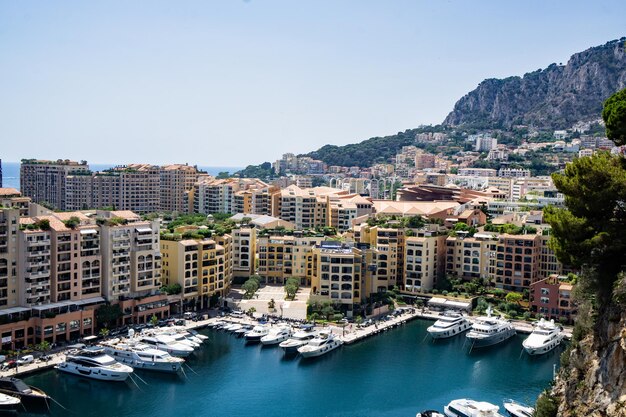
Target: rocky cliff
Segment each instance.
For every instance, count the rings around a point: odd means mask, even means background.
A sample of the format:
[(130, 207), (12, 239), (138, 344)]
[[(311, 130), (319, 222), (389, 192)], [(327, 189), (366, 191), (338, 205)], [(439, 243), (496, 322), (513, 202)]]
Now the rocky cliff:
[[(616, 301), (601, 308), (596, 320), (594, 331), (578, 341), (574, 341), (571, 350), (565, 353), (562, 362), (563, 366), (558, 375), (552, 393), (558, 405), (557, 417), (626, 417), (626, 308), (622, 298), (621, 302)], [(622, 278), (620, 287), (624, 288), (625, 282)]]
[(531, 125), (540, 128), (560, 129), (570, 127), (576, 122), (597, 119), (602, 109), (603, 102), (612, 94), (626, 86), (626, 38), (621, 38), (573, 55), (565, 66), (553, 64), (545, 69), (526, 74), (522, 77), (511, 77), (503, 79), (488, 79), (480, 83), (477, 88), (460, 99), (455, 105), (453, 111), (445, 118), (444, 125), (454, 126), (463, 125), (482, 127), (509, 127), (516, 124)]

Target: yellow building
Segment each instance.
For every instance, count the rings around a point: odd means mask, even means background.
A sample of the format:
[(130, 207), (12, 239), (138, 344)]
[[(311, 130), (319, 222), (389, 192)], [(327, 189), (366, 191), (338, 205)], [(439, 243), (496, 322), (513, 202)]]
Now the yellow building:
[[(161, 250), (163, 258), (162, 267), (162, 279), (166, 285), (178, 284), (181, 286), (183, 299), (186, 309), (201, 308), (207, 308), (210, 304), (210, 298), (215, 295), (221, 296), (225, 295), (231, 279), (230, 256), (226, 257), (226, 248), (212, 239), (200, 240), (187, 239), (179, 241), (161, 240)], [(222, 242), (231, 238), (226, 234), (227, 238), (221, 237)]]
[(404, 263), (404, 230), (399, 228), (384, 228), (377, 226), (369, 226), (365, 224), (354, 226), (354, 238), (357, 243), (363, 244), (371, 250), (372, 254), (367, 257), (368, 265), (368, 273), (372, 277), (367, 279), (367, 286), (366, 290), (368, 293), (383, 292), (389, 289), (393, 289), (396, 285), (401, 287), (403, 283)]
[(419, 292), (423, 290), (428, 291), (432, 290), (438, 278), (444, 274), (445, 270), (445, 266), (446, 236), (437, 234), (432, 232), (422, 232), (415, 236), (405, 238), (404, 266), (405, 276), (403, 289), (410, 292)]
[(311, 291), (311, 300), (319, 302), (329, 301), (350, 306), (349, 311), (354, 304), (360, 304), (365, 298), (363, 291), (365, 280), (363, 276), (365, 265), (364, 253), (360, 249), (343, 245), (338, 242), (324, 242), (312, 248)]
[(445, 264), (445, 273), (468, 281), (477, 278), (490, 278), (490, 260), (493, 255), (494, 257), (496, 241), (494, 236), (490, 234), (477, 234), (473, 237), (451, 236), (446, 239)]
[(310, 273), (311, 263), (311, 253), (314, 246), (319, 244), (324, 240), (324, 236), (309, 236), (297, 235), (295, 236), (265, 236), (257, 238), (258, 258), (257, 274), (262, 277), (263, 282), (279, 284), (283, 285), (289, 277), (296, 277), (300, 279), (301, 285), (307, 286), (311, 285)]

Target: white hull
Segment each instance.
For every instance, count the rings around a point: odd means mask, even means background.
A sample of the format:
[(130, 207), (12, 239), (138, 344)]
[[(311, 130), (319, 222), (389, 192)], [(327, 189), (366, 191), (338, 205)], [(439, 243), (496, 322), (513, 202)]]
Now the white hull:
[(541, 355), (549, 352), (558, 346), (559, 346), (563, 338), (563, 337), (552, 341), (548, 344), (541, 346), (530, 346), (524, 345), (525, 351), (530, 355)]
[(303, 358), (309, 358), (321, 356), (329, 352), (338, 348), (342, 345), (341, 341), (335, 339), (334, 341), (326, 344), (322, 347), (313, 349), (311, 349), (309, 345), (304, 346), (298, 349), (298, 351)]
[(267, 339), (264, 337), (260, 339), (262, 344), (265, 345), (274, 345), (279, 344), (289, 338), (289, 335), (281, 335), (283, 336), (278, 336), (273, 338), (269, 338)]
[(433, 339), (442, 339), (452, 337), (460, 334), (470, 329), (472, 324), (467, 321), (458, 325), (452, 326), (446, 329), (436, 329), (431, 326), (426, 330)]
[(84, 377), (97, 380), (108, 381), (124, 381), (130, 376), (130, 372), (106, 370), (98, 368), (92, 368), (79, 366), (69, 363), (61, 363), (55, 367), (59, 371)]

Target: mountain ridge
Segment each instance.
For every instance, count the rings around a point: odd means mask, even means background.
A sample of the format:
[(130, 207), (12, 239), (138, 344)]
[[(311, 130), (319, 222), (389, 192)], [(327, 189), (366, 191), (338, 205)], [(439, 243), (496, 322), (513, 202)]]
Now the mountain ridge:
[(580, 121), (589, 121), (595, 119), (602, 109), (602, 104), (610, 95), (626, 87), (626, 38), (620, 38), (572, 55), (566, 65), (551, 64), (547, 68), (527, 73), (522, 77), (514, 76), (501, 79), (491, 78), (485, 79), (473, 90), (458, 100), (453, 109), (442, 123), (447, 126), (459, 126), (466, 125), (487, 128), (509, 128), (517, 124), (549, 129), (564, 129)]

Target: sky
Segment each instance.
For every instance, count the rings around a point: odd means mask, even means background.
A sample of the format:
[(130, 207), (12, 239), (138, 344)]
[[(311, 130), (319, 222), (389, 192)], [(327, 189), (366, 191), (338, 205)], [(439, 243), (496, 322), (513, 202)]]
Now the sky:
[(459, 98), (476, 87), (483, 79), (521, 75), (555, 63), (565, 63), (572, 54), (626, 35), (626, 1), (529, 0), (525, 1), (314, 0), (98, 1), (20, 1), (0, 1), (0, 160), (15, 161), (26, 158), (87, 160), (91, 163), (187, 163), (205, 166), (242, 166), (277, 160), (284, 152), (305, 153), (327, 144), (340, 145), (395, 133), (424, 124), (440, 124)]

